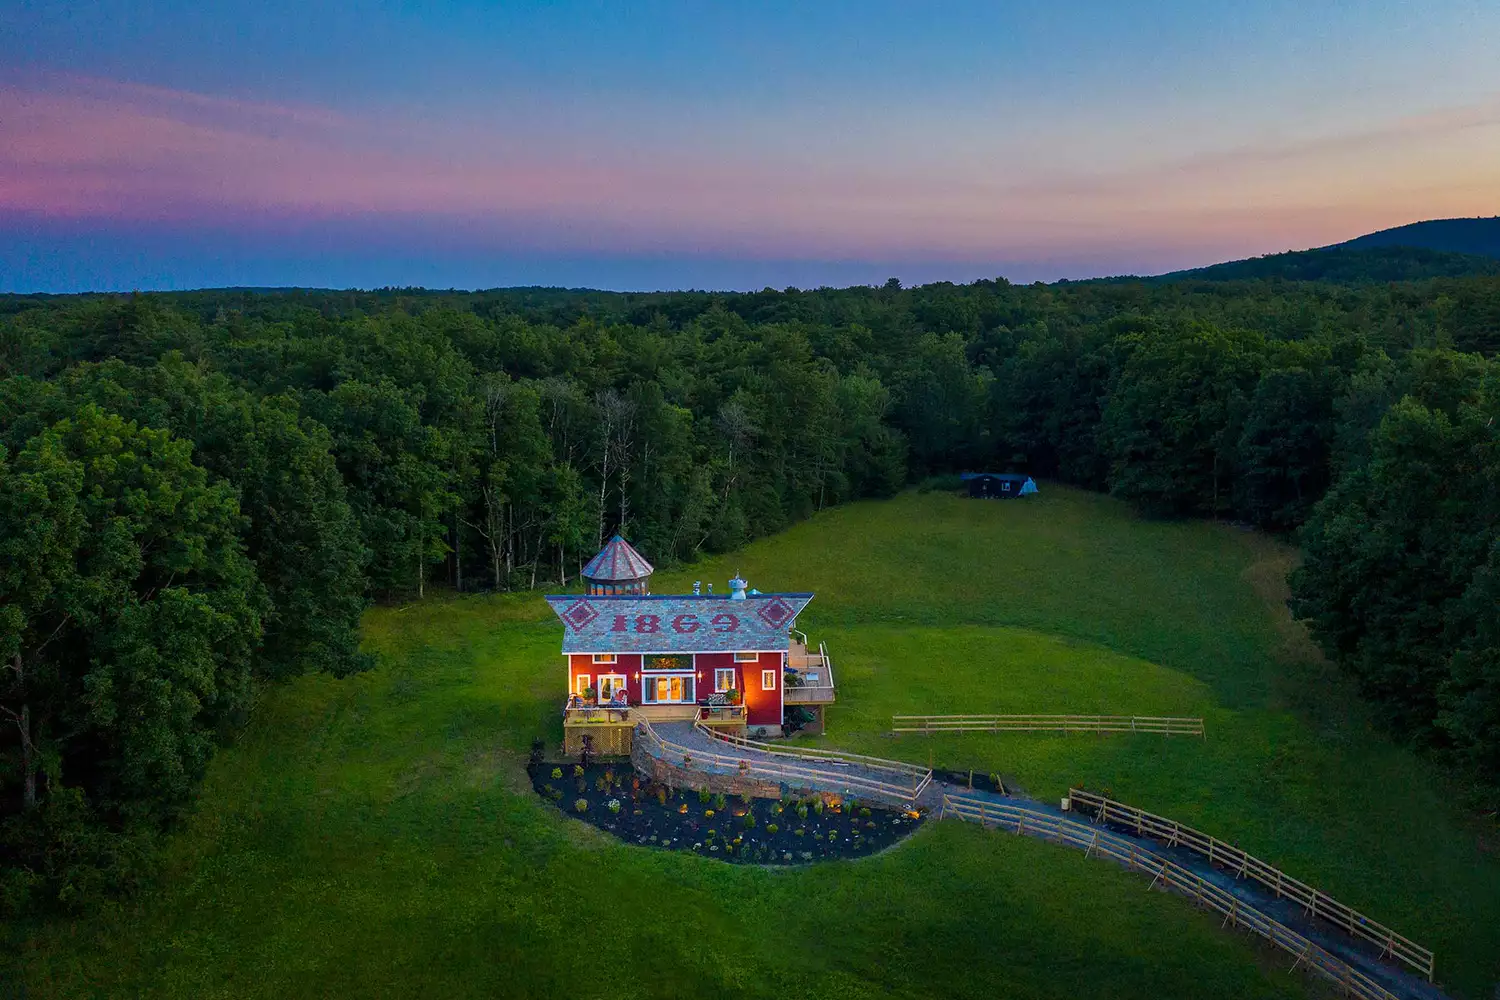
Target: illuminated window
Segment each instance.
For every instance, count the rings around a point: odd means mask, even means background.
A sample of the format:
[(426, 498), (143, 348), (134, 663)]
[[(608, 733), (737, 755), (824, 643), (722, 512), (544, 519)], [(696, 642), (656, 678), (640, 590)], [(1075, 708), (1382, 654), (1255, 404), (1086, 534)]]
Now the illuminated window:
[(715, 685), (714, 689), (716, 693), (722, 693), (730, 690), (735, 687), (735, 671), (731, 668), (719, 668), (715, 670)]
[(777, 671), (773, 670), (762, 670), (762, 686), (763, 690), (775, 690), (777, 679)]
[(643, 681), (643, 700), (647, 703), (689, 703), (695, 700), (695, 686), (693, 676), (688, 674), (678, 675), (646, 677)]
[(593, 654), (592, 661), (595, 664), (600, 664), (611, 665), (616, 664), (618, 659), (617, 654)]
[(591, 685), (591, 675), (587, 674), (580, 674), (575, 676), (575, 693), (580, 696), (584, 696), (587, 690)]
[(757, 662), (759, 655), (757, 652), (734, 652), (734, 661), (738, 663), (745, 662)]

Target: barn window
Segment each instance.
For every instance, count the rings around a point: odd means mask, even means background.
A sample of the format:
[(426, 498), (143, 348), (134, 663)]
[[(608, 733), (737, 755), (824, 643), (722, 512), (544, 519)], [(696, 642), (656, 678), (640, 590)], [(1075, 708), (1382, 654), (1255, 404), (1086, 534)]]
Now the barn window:
[(575, 693), (581, 697), (585, 695), (587, 690), (591, 684), (591, 675), (587, 674), (579, 674), (575, 676)]
[(759, 654), (756, 652), (735, 652), (733, 655), (734, 661), (738, 663), (749, 662), (757, 662)]
[(714, 687), (715, 693), (722, 693), (733, 689), (735, 685), (735, 672), (733, 668), (715, 668)]
[(777, 674), (777, 670), (762, 670), (762, 689), (768, 691), (775, 690), (776, 686)]
[(618, 655), (613, 653), (603, 653), (601, 654), (593, 654), (592, 659), (592, 663), (597, 664), (612, 665), (617, 663)]

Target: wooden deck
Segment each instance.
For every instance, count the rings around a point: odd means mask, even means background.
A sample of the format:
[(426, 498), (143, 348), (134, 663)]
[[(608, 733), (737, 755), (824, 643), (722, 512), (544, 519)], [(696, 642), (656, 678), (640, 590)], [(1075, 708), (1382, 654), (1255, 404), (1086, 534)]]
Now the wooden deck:
[[(678, 722), (695, 723), (699, 720), (700, 707), (694, 704), (665, 704), (661, 705), (638, 705), (626, 707), (564, 707), (564, 755), (579, 756), (584, 746), (584, 737), (588, 736), (595, 753), (612, 756), (630, 755), (635, 727), (642, 720), (671, 723)], [(743, 731), (744, 723), (740, 721), (737, 728)]]
[(700, 719), (702, 723), (712, 727), (721, 727), (744, 730), (747, 720), (747, 708), (743, 705), (710, 705), (702, 708)]
[(787, 705), (824, 705), (832, 703), (837, 699), (831, 663), (825, 645), (820, 643), (816, 652), (810, 651), (805, 637), (798, 632), (790, 641), (787, 657), (787, 669), (788, 677), (783, 689), (783, 703)]

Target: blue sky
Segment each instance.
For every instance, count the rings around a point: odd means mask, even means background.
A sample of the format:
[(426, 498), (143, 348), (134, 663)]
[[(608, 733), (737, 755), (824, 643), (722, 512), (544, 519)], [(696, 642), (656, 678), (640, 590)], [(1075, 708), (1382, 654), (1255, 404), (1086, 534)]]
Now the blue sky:
[(1500, 4), (1434, 3), (1092, 3), (554, 4), (12, 3), (1, 8), (0, 159), (0, 291), (284, 285), (476, 287), (531, 283), (623, 288), (749, 287), (1007, 276), (1019, 281), (1154, 271), (1331, 242), (1421, 218), (1500, 213)]

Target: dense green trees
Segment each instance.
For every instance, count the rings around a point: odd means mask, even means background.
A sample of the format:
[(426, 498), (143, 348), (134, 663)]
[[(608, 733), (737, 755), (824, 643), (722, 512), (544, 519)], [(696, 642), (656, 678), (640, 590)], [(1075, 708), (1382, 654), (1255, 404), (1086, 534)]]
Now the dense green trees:
[(1494, 599), (1494, 545), (1500, 534), (1500, 441), (1495, 424), (1500, 414), (1500, 369), (1480, 357), (1425, 351), (1414, 356), (1396, 383), (1407, 391), (1386, 412), (1370, 436), (1367, 455), (1339, 479), (1315, 509), (1302, 534), (1307, 558), (1293, 579), (1297, 610), (1310, 621), (1315, 633), (1399, 728), (1426, 742), (1449, 747), (1475, 762), (1493, 762), (1500, 751), (1500, 732), (1494, 728), (1496, 680), (1493, 640), (1500, 610)]
[[(5, 896), (14, 898), (38, 886), (64, 896), (77, 875), (67, 853), (71, 842), (96, 838), (99, 821), (125, 831), (153, 825), (185, 802), (209, 757), (215, 728), (231, 722), (247, 703), (265, 596), (238, 538), (241, 518), (233, 490), (192, 463), (188, 444), (87, 404), (32, 437), (0, 470), (0, 649), (6, 668), (0, 714), (11, 737), (4, 745), (7, 786), (20, 788), (19, 800), (5, 818)], [(37, 827), (51, 827), (52, 838), (36, 838)], [(87, 870), (96, 860), (76, 858)]]
[(1014, 469), (1116, 493), (1151, 515), (1224, 517), (1299, 535), (1307, 557), (1294, 580), (1296, 611), (1402, 731), (1477, 770), (1500, 763), (1496, 415), (1500, 372), (1484, 354), (1500, 343), (1500, 279), (1482, 276), (1398, 283), (1108, 282), (1017, 287), (1003, 281), (743, 294), (616, 294), (539, 289), (480, 292), (202, 292), (160, 296), (0, 299), (0, 865), (11, 904), (29, 893), (83, 899), (102, 878), (129, 879), (151, 836), (185, 801), (218, 733), (229, 733), (255, 684), (305, 670), (359, 670), (358, 618), (367, 599), (421, 597), (429, 586), (506, 589), (571, 582), (605, 536), (620, 529), (661, 565), (742, 544), (834, 503), (890, 494), (914, 478), (974, 468)]

